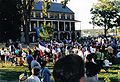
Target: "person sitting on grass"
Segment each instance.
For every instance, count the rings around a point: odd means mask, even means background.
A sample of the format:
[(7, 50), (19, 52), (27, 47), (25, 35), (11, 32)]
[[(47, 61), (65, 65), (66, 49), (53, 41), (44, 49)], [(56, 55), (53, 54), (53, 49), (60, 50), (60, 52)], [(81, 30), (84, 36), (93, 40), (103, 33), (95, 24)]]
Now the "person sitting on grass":
[(24, 65), (24, 59), (23, 61), (22, 57), (20, 57), (19, 65), (22, 66)]
[(75, 54), (70, 54), (72, 55), (68, 55), (58, 60), (55, 64), (53, 70), (53, 75), (55, 82), (85, 82), (84, 75), (84, 62), (81, 57)]
[(110, 66), (112, 63), (111, 64), (107, 58), (106, 57), (104, 61), (103, 61), (105, 66), (104, 69), (107, 74), (108, 72), (108, 68), (109, 70)]

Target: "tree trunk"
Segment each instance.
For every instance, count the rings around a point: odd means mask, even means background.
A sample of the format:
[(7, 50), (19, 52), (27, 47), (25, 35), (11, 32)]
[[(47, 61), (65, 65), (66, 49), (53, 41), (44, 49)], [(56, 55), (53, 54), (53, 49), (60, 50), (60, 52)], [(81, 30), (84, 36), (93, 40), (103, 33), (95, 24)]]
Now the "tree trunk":
[(29, 26), (29, 21), (28, 23), (27, 19), (25, 19), (25, 23), (26, 21), (24, 29), (25, 35), (25, 42), (28, 46), (29, 44), (29, 28), (28, 30)]
[(107, 34), (107, 29), (108, 31), (107, 26), (105, 23), (104, 28), (105, 26), (104, 33), (105, 38)]
[[(25, 42), (28, 46), (30, 42), (29, 41), (29, 25), (31, 20), (31, 16), (32, 6), (32, 2), (33, 4), (34, 0), (29, 0), (27, 5), (25, 0), (24, 0), (23, 5), (24, 3), (24, 20), (25, 24), (24, 28), (25, 36)], [(27, 9), (27, 7), (28, 7), (28, 8)]]
[(106, 38), (107, 33), (107, 29), (104, 29), (104, 35)]

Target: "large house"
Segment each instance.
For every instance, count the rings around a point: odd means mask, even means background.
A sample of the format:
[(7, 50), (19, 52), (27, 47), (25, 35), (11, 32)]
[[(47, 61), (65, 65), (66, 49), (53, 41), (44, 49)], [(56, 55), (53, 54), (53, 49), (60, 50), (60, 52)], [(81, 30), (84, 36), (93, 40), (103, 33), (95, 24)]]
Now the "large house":
[[(67, 7), (63, 8), (62, 9), (62, 4), (58, 3), (52, 3), (50, 8), (48, 10), (48, 17), (46, 18), (45, 19), (46, 22), (50, 22), (53, 26), (54, 29), (52, 38), (58, 40), (71, 39), (73, 40), (80, 36), (80, 31), (75, 31), (75, 22), (81, 22), (76, 20), (75, 21), (74, 12), (72, 10)], [(37, 39), (35, 28), (38, 27), (40, 28), (44, 21), (42, 11), (42, 6), (43, 2), (40, 2), (36, 3), (32, 12), (30, 25), (29, 26), (29, 38), (30, 42), (34, 43), (35, 41), (36, 43)]]

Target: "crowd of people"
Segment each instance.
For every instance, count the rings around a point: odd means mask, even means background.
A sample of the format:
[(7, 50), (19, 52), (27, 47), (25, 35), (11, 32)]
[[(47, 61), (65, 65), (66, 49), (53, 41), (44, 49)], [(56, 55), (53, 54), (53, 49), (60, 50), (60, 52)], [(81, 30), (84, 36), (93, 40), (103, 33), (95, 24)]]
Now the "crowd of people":
[[(40, 43), (34, 45), (34, 47), (30, 48), (28, 45), (27, 48), (22, 48), (22, 45), (18, 43), (14, 44), (11, 44), (6, 48), (3, 47), (0, 51), (0, 58), (2, 62), (2, 67), (4, 67), (6, 62), (11, 62), (11, 65), (18, 65), (22, 66), (26, 64), (27, 63), (29, 71), (30, 71), (30, 77), (27, 78), (26, 82), (50, 82), (51, 74), (50, 70), (46, 67), (46, 64), (49, 62), (53, 62), (54, 67), (53, 71), (53, 75), (55, 80), (55, 82), (67, 82), (65, 81), (72, 82), (79, 82), (78, 79), (82, 78), (83, 77), (89, 77), (89, 79), (93, 79), (94, 81), (98, 81), (98, 75), (101, 69), (103, 68), (105, 71), (105, 72), (109, 72), (108, 70), (111, 65), (114, 64), (116, 58), (120, 58), (120, 51), (119, 53), (120, 42), (119, 40), (111, 37), (105, 37), (102, 36), (98, 37), (87, 37), (80, 40), (79, 42), (77, 41), (66, 40), (62, 42), (52, 41), (46, 44), (44, 48)], [(80, 82), (84, 82), (83, 80)], [(78, 59), (79, 61), (76, 60)], [(32, 79), (33, 81), (30, 80)]]

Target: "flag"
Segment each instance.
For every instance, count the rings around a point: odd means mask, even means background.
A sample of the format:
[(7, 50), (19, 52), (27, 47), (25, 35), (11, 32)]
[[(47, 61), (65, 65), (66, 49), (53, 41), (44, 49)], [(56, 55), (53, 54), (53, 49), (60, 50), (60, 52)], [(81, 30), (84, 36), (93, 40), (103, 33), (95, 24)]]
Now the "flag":
[(36, 27), (36, 33), (38, 38), (40, 38), (40, 32), (39, 27)]
[(49, 37), (49, 35), (47, 31), (48, 30), (46, 30), (42, 27), (36, 27), (36, 33), (38, 38), (43, 37), (41, 38), (46, 37), (46, 38)]
[(43, 44), (39, 39), (39, 50), (40, 48), (41, 52), (45, 52), (45, 51), (49, 53), (50, 51), (50, 49), (45, 46), (47, 45)]
[(39, 45), (39, 48), (43, 53), (46, 49), (46, 47), (40, 44)]
[(39, 39), (39, 44), (44, 47), (46, 47), (45, 43), (44, 45)]
[(46, 45), (44, 44), (42, 44), (44, 43), (40, 41), (40, 38), (39, 40), (39, 48), (43, 53), (46, 49)]
[[(41, 52), (45, 52), (44, 51), (49, 49), (45, 47), (47, 46), (42, 42), (40, 41), (42, 40), (38, 39), (39, 43), (39, 48)], [(41, 29), (38, 27), (36, 27), (36, 33), (38, 38), (40, 38), (42, 33), (43, 36), (45, 33), (41, 32), (43, 31), (42, 27)], [(47, 35), (45, 35), (45, 36), (46, 36)]]

